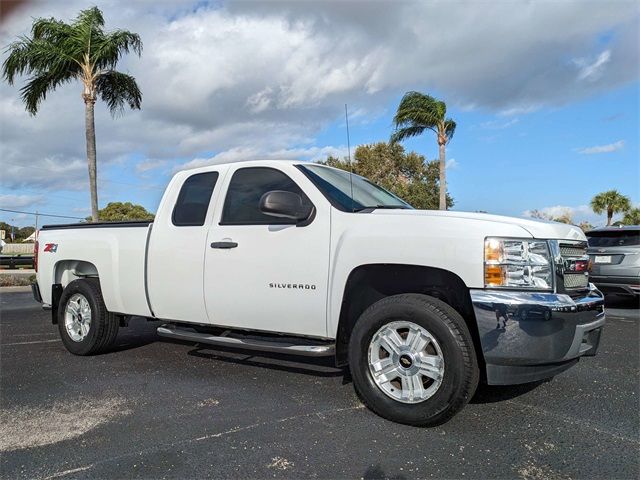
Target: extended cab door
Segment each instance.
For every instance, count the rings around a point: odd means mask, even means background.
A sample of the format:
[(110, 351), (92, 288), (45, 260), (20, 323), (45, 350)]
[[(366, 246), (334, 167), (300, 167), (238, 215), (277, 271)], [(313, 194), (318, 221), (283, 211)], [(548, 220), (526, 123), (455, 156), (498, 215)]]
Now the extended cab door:
[[(233, 327), (322, 337), (326, 336), (326, 314), (330, 233), (330, 205), (295, 166), (283, 163), (283, 168), (231, 166), (226, 176), (225, 184), (226, 198), (219, 205), (208, 236), (205, 257), (204, 287), (207, 312), (211, 323)], [(262, 214), (258, 206), (263, 194), (274, 190), (293, 191), (315, 207), (315, 214), (309, 224), (296, 226), (292, 221)]]
[(181, 172), (176, 175), (168, 187), (153, 225), (147, 252), (147, 274), (146, 279), (149, 303), (156, 318), (203, 323), (208, 323), (203, 293), (204, 262), (208, 231), (213, 220), (214, 206), (219, 194), (226, 166), (201, 172)]

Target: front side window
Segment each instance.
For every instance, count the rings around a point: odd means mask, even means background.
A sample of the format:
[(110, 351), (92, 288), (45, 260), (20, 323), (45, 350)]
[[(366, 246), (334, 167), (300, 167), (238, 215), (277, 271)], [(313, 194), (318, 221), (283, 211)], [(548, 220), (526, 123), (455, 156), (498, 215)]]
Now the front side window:
[(302, 199), (303, 205), (310, 206), (311, 202), (293, 180), (282, 172), (276, 169), (265, 167), (250, 167), (240, 169), (235, 172), (230, 182), (222, 214), (221, 225), (237, 225), (260, 224), (264, 225), (285, 224), (295, 224), (295, 221), (263, 214), (260, 209), (259, 204), (262, 197), (267, 192), (277, 190), (286, 191), (298, 194)]
[(175, 226), (200, 226), (204, 225), (207, 212), (214, 187), (218, 178), (218, 172), (206, 172), (193, 175), (186, 179), (182, 186), (175, 205), (172, 216), (172, 221)]

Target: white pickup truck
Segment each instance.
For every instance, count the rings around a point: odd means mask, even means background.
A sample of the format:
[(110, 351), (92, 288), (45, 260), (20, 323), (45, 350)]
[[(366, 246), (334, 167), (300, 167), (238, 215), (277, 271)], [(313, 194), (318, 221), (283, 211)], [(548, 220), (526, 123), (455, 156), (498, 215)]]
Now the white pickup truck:
[(130, 316), (140, 316), (165, 322), (157, 331), (161, 336), (201, 343), (299, 355), (334, 356), (337, 366), (349, 366), (357, 394), (370, 409), (387, 418), (412, 425), (437, 425), (449, 419), (470, 400), (480, 380), (492, 384), (517, 384), (551, 377), (575, 364), (581, 356), (595, 355), (604, 321), (603, 295), (589, 282), (586, 236), (576, 226), (474, 213), (417, 210), (364, 178), (321, 165), (286, 161), (254, 161), (210, 166), (177, 173), (166, 189), (154, 222), (94, 223), (44, 226), (40, 232), (37, 252), (37, 283), (33, 285), (34, 297), (50, 310), (67, 350), (80, 356), (107, 351)]

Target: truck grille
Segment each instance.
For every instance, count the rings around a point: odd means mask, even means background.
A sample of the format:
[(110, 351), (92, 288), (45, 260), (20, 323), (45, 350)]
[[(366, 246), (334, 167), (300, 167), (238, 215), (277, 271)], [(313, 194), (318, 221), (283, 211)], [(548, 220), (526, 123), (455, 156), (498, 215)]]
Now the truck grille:
[(569, 258), (574, 257), (582, 257), (586, 255), (586, 250), (587, 250), (586, 246), (575, 245), (561, 244), (560, 249), (561, 256)]
[(589, 280), (589, 276), (583, 272), (572, 272), (570, 266), (577, 261), (585, 262), (589, 260), (587, 253), (587, 242), (575, 241), (577, 242), (563, 242), (559, 244), (559, 248), (562, 259), (562, 264), (560, 267), (559, 276), (565, 290), (582, 290), (588, 288)]
[(566, 289), (582, 289), (588, 287), (589, 278), (588, 275), (582, 274), (565, 274), (564, 279), (564, 285)]

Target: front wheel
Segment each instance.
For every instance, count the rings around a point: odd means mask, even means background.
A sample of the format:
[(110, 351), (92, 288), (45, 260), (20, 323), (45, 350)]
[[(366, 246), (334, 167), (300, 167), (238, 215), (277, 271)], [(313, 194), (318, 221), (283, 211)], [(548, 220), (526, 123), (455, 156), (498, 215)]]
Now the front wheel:
[(102, 295), (98, 278), (77, 279), (68, 284), (61, 295), (58, 310), (58, 325), (61, 338), (68, 351), (77, 355), (91, 355), (103, 352), (113, 344), (117, 335), (119, 323), (115, 315), (107, 311)]
[(403, 294), (385, 298), (369, 307), (358, 320), (352, 333), (349, 346), (349, 363), (356, 391), (367, 406), (382, 417), (401, 423), (418, 426), (434, 426), (446, 422), (465, 406), (473, 395), (478, 383), (479, 371), (472, 339), (464, 320), (452, 307), (433, 297), (417, 294)]

